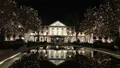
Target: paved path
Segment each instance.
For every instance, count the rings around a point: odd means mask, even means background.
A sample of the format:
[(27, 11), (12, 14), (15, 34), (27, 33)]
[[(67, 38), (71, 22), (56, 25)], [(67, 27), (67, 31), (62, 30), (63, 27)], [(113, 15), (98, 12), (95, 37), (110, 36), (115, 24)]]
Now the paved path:
[(7, 68), (11, 65), (18, 59), (20, 59), (23, 55), (23, 53), (19, 53), (15, 58), (11, 58), (6, 61), (4, 62), (6, 63), (0, 64), (0, 68)]
[(98, 48), (93, 50), (97, 51), (102, 52), (113, 56), (119, 59), (120, 59), (120, 51), (113, 51), (106, 49)]
[(120, 59), (120, 51), (113, 51), (108, 49), (98, 48), (86, 47), (84, 48), (93, 49), (91, 50), (96, 51), (107, 54), (119, 59)]
[(15, 50), (10, 49), (8, 50), (0, 50), (0, 62), (9, 57), (13, 55), (18, 53), (19, 52), (23, 52), (29, 50), (33, 48), (37, 47), (39, 46), (31, 47), (24, 47), (26, 46), (19, 48), (21, 49)]
[[(23, 54), (22, 51), (23, 52), (37, 47), (39, 46), (29, 47), (24, 47), (26, 46), (19, 48), (21, 49), (15, 50), (10, 49), (8, 50), (0, 50), (0, 68), (8, 68), (8, 66), (10, 66), (16, 59), (20, 58)], [(17, 55), (15, 58), (9, 58), (12, 56), (16, 54), (19, 54), (17, 53), (22, 53), (22, 54)], [(5, 60), (5, 64), (4, 62)]]

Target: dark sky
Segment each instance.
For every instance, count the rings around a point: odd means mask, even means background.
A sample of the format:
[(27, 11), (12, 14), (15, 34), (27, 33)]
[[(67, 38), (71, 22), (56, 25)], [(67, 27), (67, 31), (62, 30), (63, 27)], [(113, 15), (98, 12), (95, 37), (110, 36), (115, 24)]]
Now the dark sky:
[(50, 24), (57, 20), (59, 20), (65, 24), (68, 25), (73, 25), (77, 22), (74, 21), (77, 20), (82, 21), (80, 20), (84, 19), (84, 14), (87, 8), (89, 8), (95, 6), (100, 6), (98, 5), (102, 2), (99, 0), (77, 0), (79, 1), (71, 0), (72, 1), (67, 0), (69, 1), (65, 0), (67, 1), (63, 0), (65, 1), (59, 0), (61, 1), (57, 0), (56, 1), (50, 0), (18, 0), (18, 3), (21, 5), (25, 5), (30, 6), (38, 10), (39, 14), (40, 18), (41, 16), (42, 22), (42, 23), (48, 25), (46, 24)]

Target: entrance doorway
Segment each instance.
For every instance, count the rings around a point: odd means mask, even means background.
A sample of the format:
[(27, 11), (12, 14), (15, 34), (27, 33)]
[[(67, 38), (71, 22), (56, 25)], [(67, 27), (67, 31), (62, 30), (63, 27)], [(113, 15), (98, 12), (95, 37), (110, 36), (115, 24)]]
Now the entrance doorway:
[(57, 44), (65, 43), (64, 42), (64, 37), (60, 36), (52, 36), (51, 38), (51, 42)]

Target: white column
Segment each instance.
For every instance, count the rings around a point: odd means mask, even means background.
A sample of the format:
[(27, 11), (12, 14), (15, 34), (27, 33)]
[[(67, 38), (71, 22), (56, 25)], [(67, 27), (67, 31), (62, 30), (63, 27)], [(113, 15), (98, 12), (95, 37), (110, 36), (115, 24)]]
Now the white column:
[(60, 57), (60, 51), (61, 50), (57, 51), (57, 55), (59, 59)]
[(92, 38), (89, 39), (91, 44), (92, 43), (94, 42), (93, 37), (93, 32), (90, 37)]
[(95, 52), (92, 50), (91, 51), (91, 57), (94, 57), (93, 53)]
[(65, 49), (64, 51), (64, 59), (66, 59), (66, 55), (67, 51)]
[(48, 52), (48, 58), (51, 59), (52, 53), (52, 51), (50, 49)]
[(56, 55), (56, 50), (54, 50), (53, 53), (53, 57), (55, 60), (57, 53)]

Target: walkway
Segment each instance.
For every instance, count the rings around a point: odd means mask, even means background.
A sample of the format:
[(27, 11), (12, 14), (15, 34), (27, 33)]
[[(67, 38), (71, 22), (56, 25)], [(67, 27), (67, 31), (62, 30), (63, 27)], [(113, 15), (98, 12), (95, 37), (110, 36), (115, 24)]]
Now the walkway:
[(120, 51), (113, 51), (108, 49), (98, 48), (86, 47), (84, 48), (93, 49), (91, 50), (101, 52), (107, 54), (108, 54), (116, 58), (120, 59)]
[(33, 48), (37, 47), (39, 46), (31, 47), (24, 47), (26, 46), (19, 48), (21, 49), (15, 50), (10, 49), (8, 50), (0, 50), (0, 62), (9, 57), (20, 52), (23, 52), (29, 50)]
[(14, 62), (18, 59), (20, 59), (23, 55), (23, 53), (19, 53), (14, 57), (16, 58), (12, 57), (11, 57), (2, 64), (0, 64), (0, 68), (7, 68), (11, 65), (14, 63), (12, 62)]

